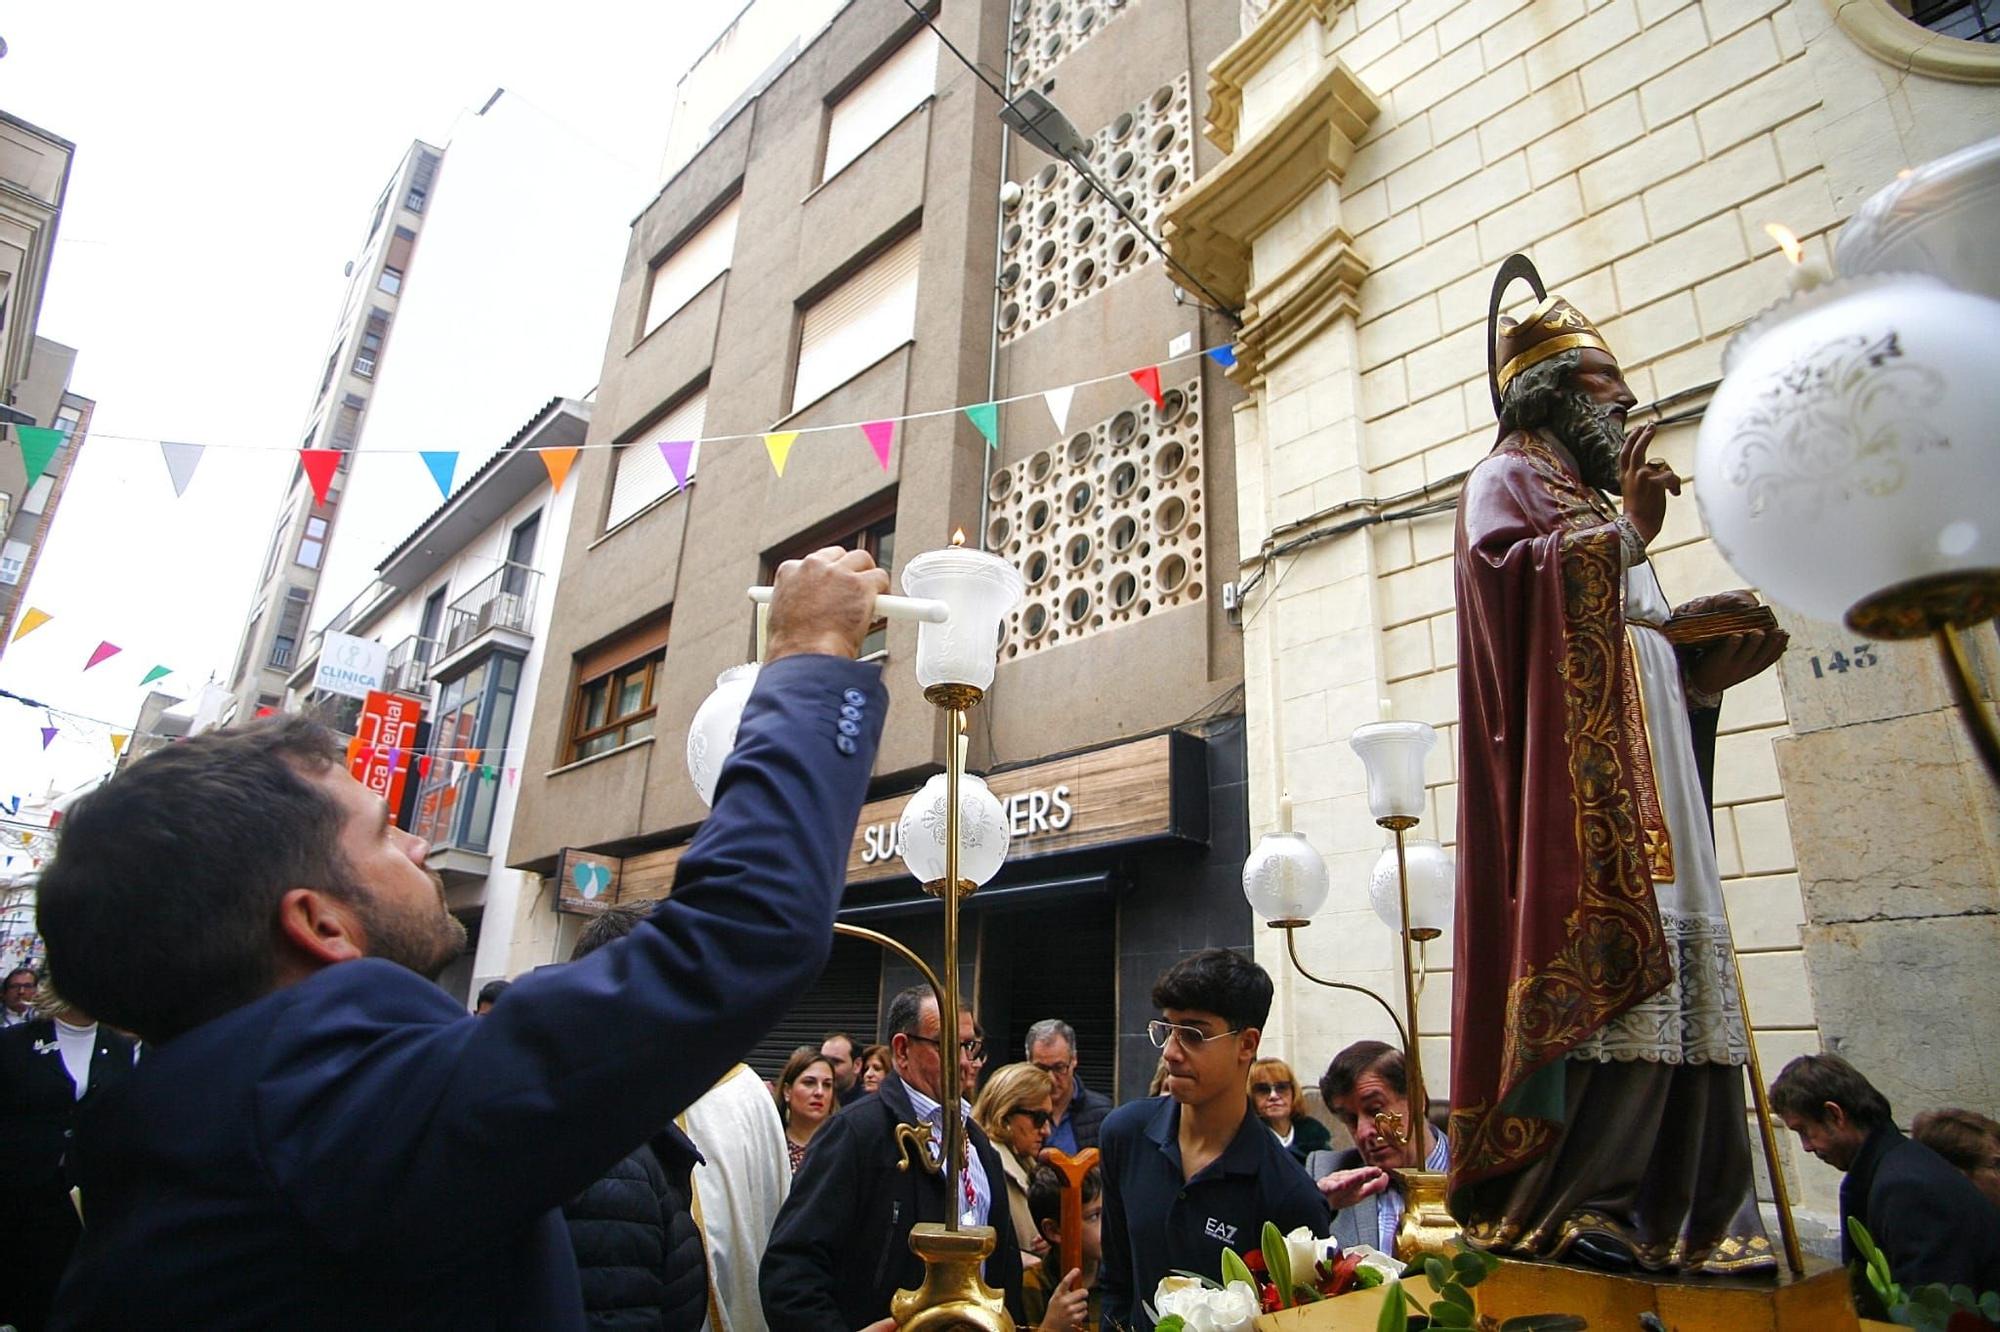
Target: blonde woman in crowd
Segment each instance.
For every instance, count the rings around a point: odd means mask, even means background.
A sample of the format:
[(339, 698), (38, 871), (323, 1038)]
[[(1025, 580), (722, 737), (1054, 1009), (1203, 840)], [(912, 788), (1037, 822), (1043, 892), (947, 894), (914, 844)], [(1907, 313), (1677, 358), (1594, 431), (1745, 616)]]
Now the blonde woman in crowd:
[(1021, 1241), (1024, 1267), (1038, 1262), (1047, 1249), (1029, 1209), (1028, 1188), (1038, 1155), (1049, 1137), (1053, 1106), (1054, 1082), (1050, 1075), (1031, 1063), (1021, 1062), (1003, 1066), (989, 1075), (974, 1104), (973, 1117), (995, 1146), (1007, 1181), (1007, 1196), (1015, 1235)]
[(1291, 1154), (1303, 1164), (1312, 1151), (1327, 1149), (1331, 1144), (1331, 1132), (1325, 1125), (1303, 1112), (1299, 1087), (1291, 1069), (1283, 1059), (1261, 1058), (1251, 1064), (1247, 1088), (1254, 1112)]

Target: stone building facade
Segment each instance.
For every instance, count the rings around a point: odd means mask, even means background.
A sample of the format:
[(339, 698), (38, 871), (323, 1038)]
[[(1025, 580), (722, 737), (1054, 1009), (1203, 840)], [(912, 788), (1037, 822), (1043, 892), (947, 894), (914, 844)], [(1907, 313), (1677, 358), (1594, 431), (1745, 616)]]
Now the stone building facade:
[[(1230, 155), (1168, 209), (1169, 246), (1224, 296), (1248, 303), (1233, 376), (1249, 395), (1236, 409), (1238, 535), (1253, 828), (1273, 827), (1282, 793), (1333, 871), (1334, 900), (1299, 941), (1306, 965), (1400, 998), (1395, 942), (1367, 907), (1365, 883), (1387, 839), (1368, 817), (1362, 767), (1345, 742), (1356, 726), (1386, 716), (1437, 725), (1423, 835), (1454, 840), (1457, 701), (1451, 507), (1459, 479), (1493, 444), (1483, 327), (1495, 268), (1516, 250), (1601, 327), (1639, 399), (1682, 418), (1655, 446), (1684, 475), (1728, 335), (1786, 291), (1786, 264), (1762, 226), (1788, 225), (1823, 263), (1838, 225), (1896, 172), (2000, 131), (1994, 48), (1922, 30), (1881, 1), (1843, 5), (1806, 0), (1277, 0), (1245, 8), (1243, 36), (1208, 67), (1208, 139)], [(1903, 1118), (1928, 1105), (2000, 1101), (1990, 1059), (1996, 1008), (1981, 957), (1993, 952), (2000, 807), (1959, 739), (1925, 645), (1856, 645), (1848, 630), (1787, 619), (1794, 641), (1784, 667), (1730, 692), (1722, 716), (1715, 795), (1715, 836), (1750, 1009), (1767, 1076), (1797, 1052), (1842, 1049), (1883, 1085)], [(1391, 1035), (1367, 1004), (1319, 989), (1290, 971), (1279, 936), (1263, 933), (1257, 955), (1282, 980), (1271, 1040), (1304, 1071), (1353, 1039)], [(1738, 586), (1686, 495), (1672, 504), (1652, 558), (1673, 600)], [(1449, 938), (1432, 946), (1419, 1017), (1424, 1064), (1436, 1095), (1447, 1092), (1451, 983)], [(1788, 1146), (1794, 1197), (1821, 1223), (1836, 1213), (1837, 1175)]]

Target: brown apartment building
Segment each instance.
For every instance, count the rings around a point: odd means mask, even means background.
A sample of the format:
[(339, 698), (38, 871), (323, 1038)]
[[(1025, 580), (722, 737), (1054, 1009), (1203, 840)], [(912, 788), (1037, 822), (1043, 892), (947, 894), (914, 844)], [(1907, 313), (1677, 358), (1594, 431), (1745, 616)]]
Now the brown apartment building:
[[(539, 899), (523, 897), (512, 970), (566, 955), (580, 911), (664, 894), (673, 863), (705, 814), (684, 768), (686, 729), (719, 672), (753, 654), (753, 614), (743, 592), (787, 557), (830, 541), (868, 546), (893, 570), (962, 529), (1023, 569), (1030, 591), (1003, 644), (996, 683), (974, 718), (973, 764), (1008, 802), (1017, 835), (1007, 868), (968, 905), (964, 975), (998, 1063), (1013, 1057), (1030, 1022), (1057, 1015), (1075, 1024), (1087, 1083), (1139, 1095), (1157, 1057), (1143, 1034), (1155, 973), (1190, 949), (1250, 943), (1251, 921), (1239, 887), (1246, 838), (1240, 637), (1222, 603), (1235, 522), (1230, 385), (1199, 349), (1228, 342), (1229, 321), (1186, 301), (1140, 235), (1078, 177), (1002, 128), (999, 99), (899, 0), (852, 0), (724, 121), (635, 221), (590, 429), (526, 763), (510, 862), (546, 876)], [(1044, 91), (1091, 142), (1095, 171), (1147, 227), (1217, 153), (1199, 139), (1206, 62), (1237, 36), (1235, 9), (1191, 0), (950, 0), (932, 10), (938, 33), (995, 76)], [(845, 917), (884, 929), (936, 958), (940, 911), (902, 871), (889, 842), (902, 803), (942, 761), (941, 726), (913, 681), (914, 628), (893, 624), (876, 638), (894, 701), (852, 859)], [(869, 945), (841, 938), (818, 988), (757, 1056), (769, 1073), (792, 1045), (838, 1026), (871, 1033), (886, 999), (912, 975)], [(1077, 389), (1063, 430), (1038, 396), (1002, 410), (996, 450), (955, 414), (903, 422), (886, 470), (857, 430), (802, 434), (778, 478), (757, 433), (898, 417), (1102, 378)], [(688, 486), (677, 490), (655, 444), (706, 436)], [(614, 885), (587, 903), (572, 884), (578, 863), (605, 863)], [(1163, 361), (1159, 408), (1125, 373)]]

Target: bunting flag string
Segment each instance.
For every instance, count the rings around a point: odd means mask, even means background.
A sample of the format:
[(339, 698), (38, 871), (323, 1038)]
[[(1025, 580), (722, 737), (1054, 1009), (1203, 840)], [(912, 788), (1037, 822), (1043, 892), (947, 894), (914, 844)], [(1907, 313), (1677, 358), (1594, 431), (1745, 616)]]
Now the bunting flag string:
[(1147, 395), (1157, 409), (1163, 408), (1164, 404), (1161, 386), (1160, 367), (1155, 365), (1131, 371), (1130, 376), (1133, 380)]
[(963, 413), (979, 431), (986, 441), (989, 449), (998, 449), (997, 435), (999, 402), (996, 400), (963, 408)]
[(53, 725), (46, 725), (41, 728), (42, 748), (46, 751), (59, 733), (59, 728)]
[(129, 733), (113, 732), (110, 737), (110, 742), (115, 760), (121, 757), (124, 748), (130, 737)]
[(66, 433), (58, 429), (15, 424), (14, 429), (26, 472), (25, 489), (33, 489), (64, 440)]
[(203, 446), (198, 444), (162, 441), (160, 445), (162, 456), (177, 498), (184, 495), (203, 454)]
[(554, 491), (559, 493), (574, 461), (580, 452), (578, 447), (546, 448), (534, 450), (542, 461), (548, 474)]
[(441, 497), (449, 498), (458, 457), (455, 451), (426, 451), (419, 454), (439, 489)]
[(118, 646), (106, 640), (100, 642), (96, 649), (92, 652), (83, 669), (87, 671), (123, 650)]
[(888, 472), (896, 424), (894, 420), (881, 420), (862, 424), (861, 429), (868, 440), (882, 470)]
[(17, 641), (34, 630), (49, 622), (53, 617), (44, 611), (31, 607), (24, 612), (20, 623), (10, 641)]
[(142, 687), (150, 684), (171, 674), (172, 670), (168, 666), (155, 664), (139, 682)]
[(686, 489), (695, 447), (694, 441), (661, 441), (658, 446), (678, 489)]
[(782, 479), (791, 449), (798, 437), (799, 431), (767, 433), (763, 437), (768, 454), (776, 475)]
[(1074, 393), (1073, 385), (1045, 390), (1043, 396), (1058, 434), (1067, 433), (1067, 418)]
[(333, 449), (301, 448), (298, 452), (300, 463), (310, 482), (318, 505), (322, 506), (326, 504), (329, 487), (342, 455), (342, 451)]

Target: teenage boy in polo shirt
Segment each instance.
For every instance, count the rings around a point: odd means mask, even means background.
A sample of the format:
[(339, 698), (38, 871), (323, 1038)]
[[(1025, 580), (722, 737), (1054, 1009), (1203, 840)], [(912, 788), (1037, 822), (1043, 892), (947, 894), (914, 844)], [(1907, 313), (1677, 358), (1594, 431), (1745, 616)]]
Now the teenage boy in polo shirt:
[(1146, 1330), (1153, 1325), (1140, 1306), (1151, 1301), (1159, 1280), (1179, 1268), (1220, 1279), (1223, 1248), (1243, 1253), (1257, 1247), (1265, 1220), (1286, 1232), (1303, 1225), (1316, 1235), (1327, 1235), (1332, 1220), (1326, 1202), (1298, 1162), (1251, 1112), (1245, 1088), (1273, 995), (1272, 981), (1263, 969), (1232, 951), (1212, 948), (1185, 959), (1161, 974), (1151, 997), (1163, 1016), (1148, 1027), (1167, 1067), (1166, 1096), (1126, 1104), (1106, 1117), (1099, 1137), (1106, 1186), (1100, 1283), (1105, 1326)]

